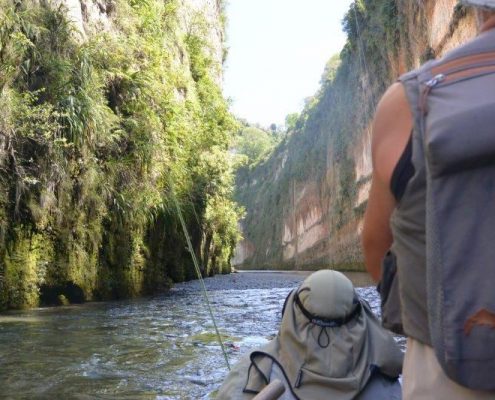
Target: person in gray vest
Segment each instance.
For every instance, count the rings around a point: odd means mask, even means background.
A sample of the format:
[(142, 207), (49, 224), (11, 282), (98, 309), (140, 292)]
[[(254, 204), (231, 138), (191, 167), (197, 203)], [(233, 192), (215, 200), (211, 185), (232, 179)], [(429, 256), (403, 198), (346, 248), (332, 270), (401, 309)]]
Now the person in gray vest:
[[(481, 252), (493, 254), (493, 201), (494, 153), (488, 145), (494, 142), (495, 67), (495, 0), (462, 0), (464, 4), (475, 7), (480, 34), (472, 40), (446, 54), (442, 59), (431, 62), (403, 76), (387, 90), (379, 103), (373, 123), (372, 146), (373, 174), (362, 237), (366, 267), (375, 281), (380, 281), (382, 260), (390, 248), (396, 257), (402, 325), (408, 339), (403, 371), (403, 396), (405, 400), (442, 399), (454, 400), (495, 399), (495, 368), (473, 368), (479, 362), (491, 365), (495, 362), (494, 349), (495, 315), (491, 309), (495, 292), (487, 290), (494, 282), (487, 268), (494, 262), (484, 264), (485, 271), (471, 269), (467, 257), (479, 258), (475, 248), (463, 245), (484, 246)], [(444, 316), (453, 310), (460, 313), (478, 299), (478, 294), (487, 296), (489, 306), (482, 307), (457, 330), (442, 324), (453, 324), (459, 322)], [(472, 351), (481, 355), (473, 357), (469, 350), (462, 352), (464, 341), (471, 341)], [(484, 228), (483, 240), (478, 240), (478, 224)], [(452, 268), (456, 261), (464, 261), (463, 268)], [(454, 213), (453, 220), (436, 218)], [(485, 200), (491, 209), (480, 212)], [(470, 174), (478, 174), (476, 179), (469, 179)], [(452, 287), (444, 288), (447, 279)], [(469, 362), (459, 362), (464, 356)], [(443, 258), (438, 258), (440, 248)], [(458, 292), (453, 287), (462, 287)]]
[(402, 368), (403, 354), (391, 334), (382, 327), (367, 303), (357, 295), (350, 280), (338, 271), (320, 270), (307, 277), (299, 287), (291, 292), (285, 301), (280, 329), (276, 337), (260, 349), (250, 352), (235, 365), (219, 389), (216, 400), (251, 400), (271, 382), (277, 379), (284, 383), (285, 391), (280, 400), (324, 400), (328, 399), (341, 400), (401, 400), (401, 390), (398, 378)]

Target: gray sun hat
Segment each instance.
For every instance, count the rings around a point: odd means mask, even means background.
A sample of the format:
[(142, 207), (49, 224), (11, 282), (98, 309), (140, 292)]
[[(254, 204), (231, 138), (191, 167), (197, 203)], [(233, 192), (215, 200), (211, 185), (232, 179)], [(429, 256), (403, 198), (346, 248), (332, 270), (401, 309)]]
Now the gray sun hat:
[(305, 279), (299, 289), (299, 296), (305, 308), (312, 314), (320, 317), (332, 319), (343, 318), (350, 314), (355, 306), (354, 301), (355, 295), (352, 282), (343, 274), (337, 271), (331, 270), (320, 270), (313, 273)]
[(495, 9), (495, 0), (461, 0), (460, 2), (465, 5), (470, 6), (480, 7), (490, 9)]

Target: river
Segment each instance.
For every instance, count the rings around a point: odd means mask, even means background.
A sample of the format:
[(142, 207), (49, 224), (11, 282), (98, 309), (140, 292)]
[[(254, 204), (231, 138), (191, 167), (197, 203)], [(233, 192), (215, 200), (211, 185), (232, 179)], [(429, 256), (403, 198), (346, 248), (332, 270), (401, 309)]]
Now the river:
[[(0, 398), (13, 399), (33, 398), (69, 399), (210, 399), (228, 371), (197, 281), (177, 285), (167, 293), (159, 296), (129, 301), (110, 302), (12, 312), (0, 314)], [(244, 353), (266, 342), (276, 334), (280, 320), (280, 312), (286, 295), (304, 279), (305, 273), (242, 272), (237, 274), (213, 277), (205, 280), (210, 300), (232, 365)], [(376, 312), (380, 304), (373, 286), (357, 288), (360, 295), (367, 299)], [(364, 273), (350, 276), (356, 285), (370, 284)]]

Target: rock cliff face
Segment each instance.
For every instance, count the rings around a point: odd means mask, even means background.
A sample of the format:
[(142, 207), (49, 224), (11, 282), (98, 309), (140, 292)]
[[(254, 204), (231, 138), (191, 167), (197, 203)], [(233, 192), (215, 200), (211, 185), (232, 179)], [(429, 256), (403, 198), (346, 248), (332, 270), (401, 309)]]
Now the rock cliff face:
[(457, 5), (457, 0), (427, 0), (417, 1), (395, 0), (366, 0), (353, 5), (343, 22), (349, 40), (341, 54), (341, 62), (336, 70), (326, 70), (320, 90), (302, 113), (295, 128), (268, 160), (252, 168), (239, 171), (237, 197), (239, 202), (246, 207), (247, 215), (242, 224), (244, 240), (239, 243), (235, 253), (234, 264), (239, 268), (286, 268), (303, 269), (325, 267), (348, 269), (361, 269), (363, 260), (359, 238), (370, 185), (371, 162), (370, 147), (370, 122), (378, 100), (387, 86), (403, 73), (418, 66), (427, 59), (438, 56), (475, 35), (475, 19), (472, 11)]
[[(223, 0), (0, 0), (0, 309), (29, 307), (60, 302), (130, 297), (165, 289), (173, 283), (195, 277), (190, 252), (194, 250), (205, 275), (229, 271), (232, 247), (237, 235), (237, 209), (231, 198), (233, 176), (228, 153), (229, 139), (237, 125), (221, 92), (224, 26)], [(177, 203), (180, 207), (191, 238), (193, 249), (188, 249), (181, 226)]]
[[(213, 66), (217, 83), (221, 84), (223, 72), (222, 67), (224, 59), (224, 35), (223, 6), (221, 0), (180, 0), (177, 5), (178, 10), (177, 19), (181, 31), (186, 34), (195, 30), (198, 24), (206, 28), (207, 49), (213, 61)], [(82, 40), (102, 31), (111, 31), (117, 29), (114, 18), (119, 4), (114, 0), (56, 0), (52, 4), (64, 7), (67, 17), (76, 29), (76, 35), (80, 35)], [(178, 54), (177, 61), (186, 62), (187, 60), (181, 59)]]

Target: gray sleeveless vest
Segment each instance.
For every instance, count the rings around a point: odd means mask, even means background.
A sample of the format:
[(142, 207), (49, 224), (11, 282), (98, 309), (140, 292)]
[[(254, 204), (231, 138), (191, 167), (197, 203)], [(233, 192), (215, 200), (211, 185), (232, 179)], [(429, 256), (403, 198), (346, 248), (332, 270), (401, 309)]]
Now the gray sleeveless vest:
[(407, 335), (434, 347), (438, 360), (450, 378), (468, 387), (484, 390), (495, 390), (495, 383), (490, 376), (495, 369), (495, 296), (492, 287), (495, 276), (495, 119), (495, 28), (449, 53), (440, 60), (431, 62), (401, 77), (414, 119), (412, 161), (415, 172), (391, 218), (391, 224), (394, 240), (392, 249), (397, 258), (403, 327)]
[(412, 134), (412, 161), (415, 171), (392, 215), (390, 223), (394, 239), (392, 247), (392, 251), (397, 258), (399, 290), (402, 314), (402, 324), (405, 334), (427, 344), (431, 344), (428, 323), (426, 296), (426, 255), (425, 232), (426, 197), (426, 178), (424, 154), (420, 126), (421, 111), (419, 107), (420, 101), (420, 90), (417, 78), (418, 71), (413, 71), (399, 78), (405, 88), (407, 96), (414, 119), (414, 128)]

